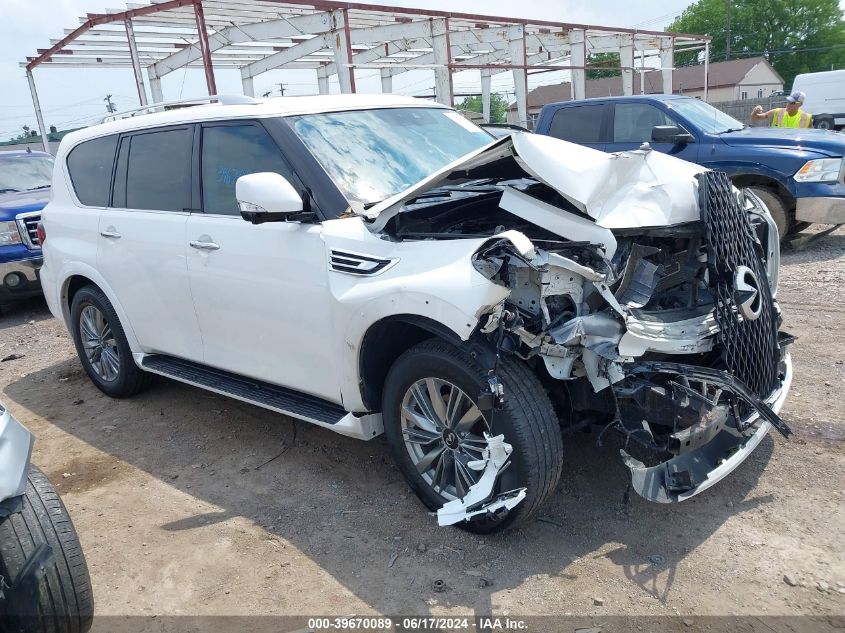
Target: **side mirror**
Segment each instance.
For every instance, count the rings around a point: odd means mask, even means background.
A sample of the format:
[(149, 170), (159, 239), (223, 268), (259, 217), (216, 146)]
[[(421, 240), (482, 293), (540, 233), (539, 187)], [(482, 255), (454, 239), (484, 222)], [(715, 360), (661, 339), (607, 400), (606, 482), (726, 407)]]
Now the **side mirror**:
[(302, 220), (305, 213), (303, 200), (288, 180), (279, 174), (271, 172), (261, 172), (244, 175), (238, 178), (236, 182), (236, 198), (242, 217), (246, 220), (256, 224), (273, 221), (279, 221)]
[(684, 144), (694, 142), (694, 137), (682, 128), (675, 125), (660, 125), (652, 127), (652, 142), (657, 143)]

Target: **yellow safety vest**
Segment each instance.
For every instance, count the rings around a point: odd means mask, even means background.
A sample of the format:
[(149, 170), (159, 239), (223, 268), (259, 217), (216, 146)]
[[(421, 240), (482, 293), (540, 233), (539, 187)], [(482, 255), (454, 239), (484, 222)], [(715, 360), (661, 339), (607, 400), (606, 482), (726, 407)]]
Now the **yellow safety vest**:
[(783, 128), (810, 128), (813, 116), (801, 110), (792, 116), (788, 114), (786, 108), (777, 108), (772, 117), (770, 127), (774, 128), (778, 127)]

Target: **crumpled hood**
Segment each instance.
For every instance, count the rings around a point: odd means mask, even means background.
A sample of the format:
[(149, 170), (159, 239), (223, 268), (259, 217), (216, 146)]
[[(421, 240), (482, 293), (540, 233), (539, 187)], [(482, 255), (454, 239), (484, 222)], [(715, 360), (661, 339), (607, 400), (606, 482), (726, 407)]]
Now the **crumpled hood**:
[(706, 170), (702, 167), (649, 149), (610, 154), (550, 137), (526, 132), (519, 132), (494, 142), (454, 162), (408, 189), (368, 209), (364, 214), (375, 220), (372, 228), (379, 230), (398, 212), (406, 201), (455, 180), (466, 179), (473, 169), (506, 157), (513, 157), (526, 173), (557, 191), (577, 208), (594, 219), (598, 225), (607, 228), (630, 228), (674, 225), (700, 219), (695, 174)]
[(771, 128), (765, 127), (750, 127), (739, 131), (725, 133), (718, 136), (724, 143), (731, 146), (744, 146), (773, 147), (814, 151), (828, 155), (832, 157), (845, 155), (845, 136), (828, 130)]

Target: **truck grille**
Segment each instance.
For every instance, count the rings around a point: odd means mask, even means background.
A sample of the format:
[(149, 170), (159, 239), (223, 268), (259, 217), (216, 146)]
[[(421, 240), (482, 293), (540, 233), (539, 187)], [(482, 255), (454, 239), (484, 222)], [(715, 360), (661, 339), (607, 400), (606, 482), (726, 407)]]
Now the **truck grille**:
[(18, 215), (16, 218), (23, 241), (27, 247), (36, 249), (41, 248), (40, 243), (37, 233), (37, 226), (41, 219), (41, 212), (30, 212)]
[[(716, 320), (720, 330), (719, 335), (722, 359), (727, 369), (761, 398), (769, 396), (778, 386), (778, 367), (780, 355), (777, 334), (777, 318), (770, 287), (762, 259), (763, 251), (726, 174), (710, 171), (699, 174), (699, 203), (705, 227), (711, 282), (716, 299)], [(737, 271), (747, 270), (754, 274), (746, 274), (759, 294), (758, 315), (745, 316), (741, 305), (754, 294), (746, 288), (738, 288)]]

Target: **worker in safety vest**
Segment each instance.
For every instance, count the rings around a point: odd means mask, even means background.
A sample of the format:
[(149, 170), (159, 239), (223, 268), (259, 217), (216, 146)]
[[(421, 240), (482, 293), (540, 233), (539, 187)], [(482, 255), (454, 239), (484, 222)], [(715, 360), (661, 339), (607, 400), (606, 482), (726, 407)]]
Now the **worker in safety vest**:
[(800, 91), (796, 91), (787, 97), (787, 106), (784, 108), (775, 108), (764, 113), (761, 105), (757, 105), (754, 109), (751, 116), (753, 120), (770, 119), (770, 127), (789, 128), (810, 128), (812, 125), (812, 115), (800, 109), (805, 99), (805, 94)]

